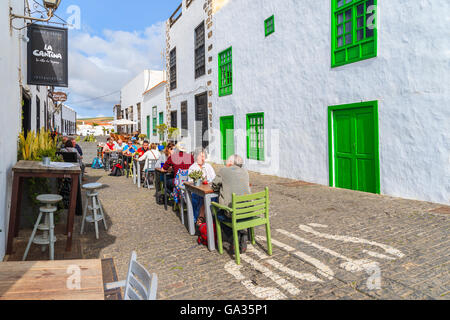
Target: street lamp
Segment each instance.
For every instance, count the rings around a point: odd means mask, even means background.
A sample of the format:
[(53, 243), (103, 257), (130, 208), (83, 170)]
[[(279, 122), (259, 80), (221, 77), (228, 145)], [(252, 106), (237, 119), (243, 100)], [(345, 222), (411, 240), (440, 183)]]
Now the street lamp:
[(56, 11), (58, 7), (60, 4), (61, 0), (43, 0), (43, 3), (46, 8), (50, 10)]
[(10, 25), (12, 29), (12, 20), (19, 18), (32, 21), (36, 21), (47, 22), (53, 17), (54, 13), (54, 11), (56, 11), (60, 4), (61, 0), (43, 0), (43, 4), (44, 6), (47, 10), (47, 18), (36, 18), (28, 16), (17, 15), (13, 13), (12, 12), (12, 7), (10, 7)]

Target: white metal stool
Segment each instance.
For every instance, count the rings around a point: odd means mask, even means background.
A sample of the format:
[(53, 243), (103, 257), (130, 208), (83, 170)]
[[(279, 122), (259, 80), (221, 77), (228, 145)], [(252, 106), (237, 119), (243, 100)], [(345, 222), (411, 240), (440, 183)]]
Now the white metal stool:
[[(96, 190), (102, 187), (102, 184), (98, 183), (89, 183), (91, 184), (86, 184), (81, 187), (87, 190), (87, 195), (85, 208), (83, 214), (80, 234), (83, 234), (85, 221), (95, 224), (96, 239), (99, 239), (98, 221), (103, 220), (105, 230), (107, 230), (107, 227), (101, 202), (98, 198), (98, 193)], [(88, 209), (93, 214), (88, 216), (87, 215)], [(91, 200), (92, 205), (89, 205), (89, 199)]]
[[(27, 246), (23, 257), (23, 261), (25, 261), (32, 243), (42, 246), (42, 251), (43, 253), (46, 249), (49, 245), (49, 254), (50, 260), (54, 260), (54, 243), (56, 242), (56, 238), (54, 234), (54, 214), (57, 210), (57, 207), (53, 205), (59, 202), (64, 198), (60, 195), (48, 194), (39, 195), (36, 199), (40, 202), (46, 204), (46, 206), (40, 207), (40, 212)], [(43, 234), (36, 236), (36, 231), (38, 230), (43, 231)], [(40, 224), (43, 215), (45, 215), (43, 224)]]

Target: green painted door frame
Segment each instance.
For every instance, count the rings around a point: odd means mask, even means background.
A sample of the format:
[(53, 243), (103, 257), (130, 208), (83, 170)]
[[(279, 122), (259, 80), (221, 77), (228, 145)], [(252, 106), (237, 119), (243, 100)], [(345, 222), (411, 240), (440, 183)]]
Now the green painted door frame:
[(221, 141), (222, 156), (222, 160), (227, 160), (229, 156), (233, 155), (235, 153), (234, 136), (234, 116), (225, 116), (220, 118)]
[(380, 171), (379, 148), (378, 102), (379, 101), (369, 101), (360, 103), (331, 106), (328, 107), (329, 158), (329, 178), (330, 186), (375, 193), (380, 194)]

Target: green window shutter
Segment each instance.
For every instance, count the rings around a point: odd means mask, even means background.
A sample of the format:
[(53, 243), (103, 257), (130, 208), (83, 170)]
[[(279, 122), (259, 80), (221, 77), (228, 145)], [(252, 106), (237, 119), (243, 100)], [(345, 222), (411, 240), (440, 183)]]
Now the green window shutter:
[(266, 37), (275, 32), (275, 22), (274, 15), (272, 15), (272, 16), (265, 20), (265, 35)]
[(247, 158), (260, 161), (264, 161), (264, 113), (255, 113), (253, 114), (248, 114), (247, 117)]
[(335, 67), (367, 59), (372, 58), (377, 56), (377, 31), (376, 27), (377, 19), (377, 12), (376, 10), (377, 0), (332, 0), (332, 38), (331, 55), (332, 67)]
[(154, 106), (152, 112), (153, 132), (153, 136), (157, 136), (157, 108), (158, 107)]
[(233, 91), (232, 83), (233, 79), (232, 62), (232, 47), (220, 52), (218, 57), (219, 69), (219, 97), (225, 96), (227, 95), (231, 95)]
[[(164, 122), (164, 114), (165, 113), (161, 112), (159, 114), (159, 125), (163, 124)], [(164, 134), (160, 134), (160, 140), (164, 140)]]

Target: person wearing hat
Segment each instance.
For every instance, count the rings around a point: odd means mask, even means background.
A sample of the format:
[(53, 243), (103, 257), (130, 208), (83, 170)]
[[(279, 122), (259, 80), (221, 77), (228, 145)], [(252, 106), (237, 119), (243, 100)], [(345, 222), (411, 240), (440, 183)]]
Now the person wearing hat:
[[(179, 142), (175, 147), (174, 153), (172, 153), (164, 164), (162, 169), (167, 172), (171, 169), (173, 169), (173, 176), (175, 177), (180, 169), (183, 170), (188, 170), (193, 163), (194, 165), (194, 159), (193, 155), (187, 152), (186, 146), (184, 142)], [(167, 180), (167, 187), (172, 190), (174, 185), (173, 182), (174, 178), (172, 178)]]

